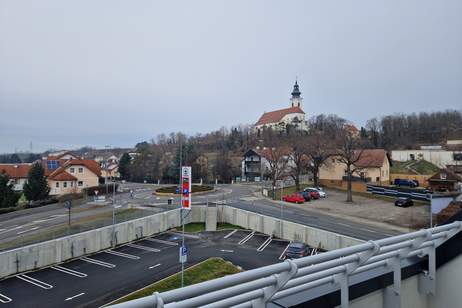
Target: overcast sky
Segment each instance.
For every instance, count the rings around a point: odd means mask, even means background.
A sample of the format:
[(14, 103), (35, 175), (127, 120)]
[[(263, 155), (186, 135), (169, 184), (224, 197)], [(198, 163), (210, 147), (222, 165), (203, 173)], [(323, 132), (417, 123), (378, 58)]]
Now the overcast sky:
[(368, 118), (399, 112), (429, 111), (462, 108), (462, 0), (306, 1), (222, 1), (84, 0), (74, 1), (52, 0), (0, 0), (0, 152), (28, 150), (32, 140), (34, 152), (52, 148), (73, 148), (85, 145), (100, 147), (107, 145), (130, 146), (163, 132), (182, 131), (191, 134), (207, 132), (225, 126), (256, 122), (262, 112), (287, 107), (295, 77), (298, 76), (307, 117), (322, 113), (334, 113), (363, 126)]

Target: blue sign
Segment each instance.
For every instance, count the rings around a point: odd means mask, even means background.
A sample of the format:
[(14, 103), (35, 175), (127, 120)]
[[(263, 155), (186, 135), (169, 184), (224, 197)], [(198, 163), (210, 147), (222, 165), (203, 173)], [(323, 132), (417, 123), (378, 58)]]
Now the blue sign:
[(66, 200), (64, 204), (65, 208), (70, 209), (72, 204), (71, 200)]
[(187, 188), (186, 188), (184, 189), (183, 190), (183, 194), (188, 194), (188, 192), (189, 192)]
[(187, 255), (187, 247), (185, 246), (181, 246), (181, 255), (183, 256)]
[(185, 263), (187, 260), (187, 247), (185, 246), (180, 246), (179, 255), (179, 262), (181, 263)]

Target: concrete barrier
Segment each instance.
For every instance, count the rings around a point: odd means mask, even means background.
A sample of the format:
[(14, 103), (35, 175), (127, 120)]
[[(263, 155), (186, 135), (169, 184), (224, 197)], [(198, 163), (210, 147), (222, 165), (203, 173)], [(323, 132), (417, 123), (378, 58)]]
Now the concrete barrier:
[[(9, 276), (22, 272), (33, 270), (87, 255), (141, 238), (162, 232), (181, 225), (180, 209), (175, 209), (137, 219), (60, 238), (26, 246), (8, 251), (0, 252), (0, 279)], [(287, 221), (281, 223), (279, 219), (219, 204), (217, 207), (207, 209), (206, 206), (194, 206), (185, 218), (185, 223), (209, 221), (209, 230), (218, 217), (221, 221), (237, 225), (242, 227), (289, 240), (297, 240), (305, 242), (311, 246), (320, 247), (327, 250), (331, 250), (359, 244), (363, 241), (346, 236)]]

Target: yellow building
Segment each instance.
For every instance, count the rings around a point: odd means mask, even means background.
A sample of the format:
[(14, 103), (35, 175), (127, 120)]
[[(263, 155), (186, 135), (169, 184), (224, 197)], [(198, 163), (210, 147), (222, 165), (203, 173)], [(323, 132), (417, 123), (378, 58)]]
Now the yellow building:
[[(357, 169), (353, 176), (367, 182), (380, 185), (385, 184), (389, 185), (390, 177), (390, 160), (385, 150), (381, 149), (367, 149), (363, 150), (358, 150), (356, 153), (359, 157), (354, 166), (355, 169)], [(321, 167), (319, 171), (319, 177), (321, 181), (330, 181), (337, 184), (342, 181), (346, 175), (346, 165), (342, 163), (339, 155), (333, 155), (327, 159), (325, 163)]]

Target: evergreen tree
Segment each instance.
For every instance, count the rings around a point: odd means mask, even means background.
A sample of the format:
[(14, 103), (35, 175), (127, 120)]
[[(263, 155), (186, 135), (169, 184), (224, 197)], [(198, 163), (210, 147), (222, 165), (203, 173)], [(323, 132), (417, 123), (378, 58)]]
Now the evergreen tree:
[(15, 207), (20, 197), (20, 194), (15, 192), (13, 189), (13, 184), (9, 183), (10, 179), (8, 175), (4, 173), (0, 173), (0, 208)]
[(24, 194), (29, 201), (33, 201), (46, 199), (49, 193), (50, 189), (48, 186), (47, 180), (44, 174), (44, 170), (40, 163), (34, 163), (28, 174), (28, 178), (27, 182), (24, 186), (23, 190)]
[(129, 167), (131, 159), (128, 153), (124, 153), (121, 158), (119, 162), (118, 170), (120, 175), (121, 179), (127, 180), (129, 176)]

